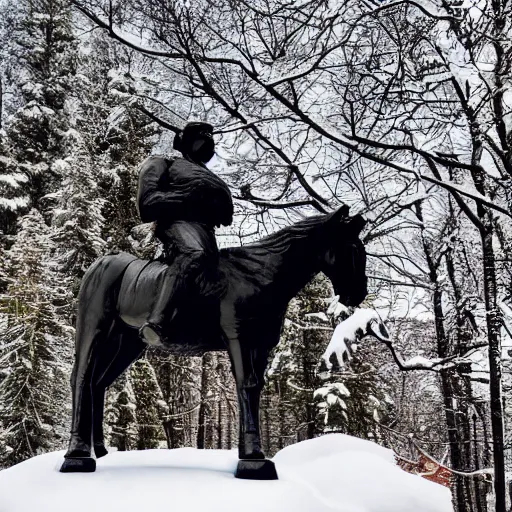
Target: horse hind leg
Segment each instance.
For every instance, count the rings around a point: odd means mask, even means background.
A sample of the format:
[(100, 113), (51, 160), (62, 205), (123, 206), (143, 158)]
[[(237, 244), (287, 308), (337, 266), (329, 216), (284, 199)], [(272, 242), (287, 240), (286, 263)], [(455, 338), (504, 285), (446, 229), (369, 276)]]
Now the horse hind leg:
[[(71, 435), (68, 450), (64, 457), (68, 459), (86, 459), (91, 457), (91, 448), (93, 415), (92, 392), (93, 376), (96, 366), (101, 367), (103, 363), (101, 356), (104, 351), (104, 346), (111, 336), (115, 323), (112, 318), (96, 315), (94, 310), (79, 311), (79, 317), (76, 332), (75, 360), (71, 377), (71, 386), (73, 405), (71, 424)], [(66, 466), (74, 467), (69, 471), (80, 471), (80, 464), (76, 460)], [(81, 461), (85, 468), (91, 468), (95, 465), (89, 461)], [(66, 471), (65, 463), (60, 471)], [(83, 471), (94, 471), (94, 469), (83, 469)]]
[(96, 363), (92, 377), (91, 383), (92, 409), (92, 441), (96, 458), (100, 458), (108, 453), (104, 445), (103, 438), (103, 416), (105, 389), (98, 385), (101, 378), (109, 369), (117, 355), (121, 347), (121, 335), (120, 326), (121, 322), (118, 320), (112, 327), (107, 338), (102, 344), (97, 346)]
[(136, 259), (132, 256), (123, 253), (100, 258), (89, 268), (83, 277), (78, 298), (78, 313), (76, 331), (75, 361), (71, 378), (72, 398), (72, 420), (70, 440), (64, 463), (61, 468), (61, 472), (86, 472), (95, 470), (95, 461), (91, 457), (92, 429), (93, 414), (92, 379), (97, 358), (96, 350), (108, 336), (114, 324), (118, 291), (118, 284), (129, 264)]
[(83, 319), (79, 319), (76, 334), (76, 348), (75, 361), (71, 377), (72, 399), (72, 416), (71, 435), (64, 463), (61, 468), (61, 472), (89, 472), (95, 470), (95, 463), (91, 456), (92, 425), (93, 417), (92, 388), (92, 380), (95, 366), (98, 362), (98, 354), (97, 349), (108, 336), (113, 324), (112, 319), (110, 323), (105, 319), (95, 319), (89, 314), (85, 314)]
[(95, 367), (93, 378), (92, 398), (93, 402), (92, 406), (93, 414), (93, 445), (95, 454), (97, 458), (109, 454), (104, 443), (103, 421), (104, 415), (104, 401), (106, 388), (113, 384), (116, 379), (145, 351), (146, 345), (139, 339), (137, 332), (133, 329), (122, 325), (115, 329), (110, 341), (105, 345), (101, 360), (103, 364)]

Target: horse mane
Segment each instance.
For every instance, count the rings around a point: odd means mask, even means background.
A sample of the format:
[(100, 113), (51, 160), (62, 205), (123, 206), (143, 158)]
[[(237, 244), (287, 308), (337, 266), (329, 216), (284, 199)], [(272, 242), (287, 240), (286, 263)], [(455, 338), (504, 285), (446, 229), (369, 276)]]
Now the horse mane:
[(309, 238), (315, 233), (322, 234), (333, 221), (334, 218), (341, 218), (347, 215), (343, 207), (328, 214), (312, 216), (277, 231), (259, 240), (243, 246), (239, 248), (228, 248), (227, 250), (233, 249), (254, 250), (262, 249), (266, 252), (279, 253), (285, 252), (289, 247), (291, 242), (303, 239)]

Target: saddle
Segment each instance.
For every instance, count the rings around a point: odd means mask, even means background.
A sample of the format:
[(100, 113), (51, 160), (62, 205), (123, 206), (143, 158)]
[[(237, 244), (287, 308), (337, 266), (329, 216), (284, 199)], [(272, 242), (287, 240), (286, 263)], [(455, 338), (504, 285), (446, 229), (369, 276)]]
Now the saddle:
[[(194, 355), (198, 356), (209, 350), (221, 350), (226, 348), (225, 339), (220, 322), (220, 302), (226, 288), (225, 282), (218, 274), (214, 276), (202, 272), (194, 282), (181, 285), (194, 288), (188, 294), (186, 290), (179, 291), (180, 296), (178, 305), (170, 312), (171, 316), (163, 325), (164, 348), (177, 355)], [(171, 251), (166, 251), (153, 261), (158, 264), (162, 272), (167, 271), (173, 267), (175, 258)], [(170, 300), (174, 300), (171, 295)]]

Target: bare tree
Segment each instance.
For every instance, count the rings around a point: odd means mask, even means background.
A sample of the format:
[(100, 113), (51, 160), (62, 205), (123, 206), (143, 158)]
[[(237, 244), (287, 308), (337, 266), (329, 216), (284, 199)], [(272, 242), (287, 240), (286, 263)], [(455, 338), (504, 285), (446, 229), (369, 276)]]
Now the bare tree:
[[(136, 97), (140, 109), (170, 130), (190, 115), (206, 115), (222, 128), (222, 156), (233, 184), (239, 188), (238, 201), (252, 203), (256, 217), (270, 210), (281, 210), (285, 222), (288, 211), (310, 206), (323, 212), (347, 201), (370, 213), (372, 223), (367, 242), (411, 229), (428, 220), (409, 213), (421, 195), (432, 194), (446, 203), (445, 191), (451, 196), (451, 206), (462, 212), (477, 232), (481, 249), (480, 265), (489, 352), (491, 413), (494, 447), (496, 510), (504, 510), (503, 426), (501, 388), (501, 322), (498, 301), (502, 293), (493, 240), (497, 235), (503, 241), (510, 228), (510, 184), (512, 177), (512, 134), (509, 99), (511, 84), (505, 80), (512, 64), (511, 7), (507, 0), (500, 0), (464, 11), (446, 0), (423, 5), (411, 0), (384, 2), (354, 0), (334, 7), (328, 2), (285, 3), (272, 0), (195, 2), (193, 6), (177, 1), (102, 3), (73, 0), (75, 7), (118, 42), (154, 60), (154, 77), (140, 80), (155, 81), (155, 91)], [(402, 269), (410, 284), (433, 290), (435, 310), (443, 295), (433, 282), (414, 276), (411, 259)], [(445, 333), (438, 330), (438, 343), (450, 345)], [(465, 335), (460, 310), (458, 324), (460, 341)], [(453, 293), (457, 295), (459, 285), (452, 268)], [(396, 258), (380, 258), (389, 267), (396, 264)], [(450, 267), (450, 253), (445, 253), (442, 260)], [(435, 267), (433, 261), (428, 264), (431, 276)]]

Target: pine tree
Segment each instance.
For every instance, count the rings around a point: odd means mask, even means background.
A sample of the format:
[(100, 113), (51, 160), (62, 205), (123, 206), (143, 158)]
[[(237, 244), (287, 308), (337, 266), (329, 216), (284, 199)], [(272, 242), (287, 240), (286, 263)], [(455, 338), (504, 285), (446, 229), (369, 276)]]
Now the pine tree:
[(19, 107), (6, 123), (7, 144), (16, 166), (15, 174), (28, 176), (29, 182), (29, 205), (45, 212), (45, 195), (56, 190), (61, 178), (58, 171), (52, 164), (62, 156), (61, 150), (63, 139), (69, 128), (69, 114), (67, 101), (76, 70), (76, 41), (73, 37), (69, 4), (63, 0), (23, 0), (11, 6), (12, 13), (9, 23), (9, 46), (8, 51), (16, 63), (13, 74), (18, 86)]
[[(319, 427), (320, 432), (340, 432), (362, 438), (380, 440), (381, 436), (380, 422), (385, 422), (392, 405), (391, 399), (387, 391), (388, 385), (379, 370), (381, 366), (378, 347), (379, 343), (370, 338), (360, 340), (349, 348), (351, 352), (350, 360), (344, 361), (334, 361), (333, 369), (328, 373), (321, 372), (322, 378), (322, 384), (314, 393), (318, 413)], [(340, 315), (339, 320), (345, 319), (347, 315)]]
[(136, 253), (142, 256), (151, 256), (156, 248), (149, 243), (151, 236), (141, 243), (132, 237), (132, 229), (140, 223), (136, 202), (139, 165), (151, 152), (157, 130), (154, 123), (136, 107), (137, 101), (138, 82), (134, 77), (141, 58), (128, 51), (112, 47), (108, 38), (104, 35), (93, 35), (85, 45), (92, 51), (90, 56), (85, 55), (82, 60), (84, 87), (85, 94), (79, 99), (83, 105), (81, 114), (77, 121), (78, 130), (86, 137), (88, 146), (98, 167), (97, 179), (99, 191), (104, 199), (102, 213), (105, 218), (103, 237), (107, 242), (107, 250), (123, 250)]
[(319, 417), (323, 425), (321, 429), (324, 432), (341, 432), (358, 437), (378, 440), (380, 435), (379, 423), (386, 419), (390, 405), (390, 401), (385, 391), (385, 387), (376, 367), (372, 362), (372, 350), (365, 346), (366, 342), (362, 341), (363, 348), (354, 355), (349, 364), (349, 370), (332, 376), (315, 391)]
[(3, 260), (1, 278), (7, 283), (6, 292), (1, 297), (1, 312), (7, 317), (7, 324), (0, 333), (0, 364), (4, 378), (0, 385), (0, 420), (4, 430), (0, 438), (2, 447), (1, 465), (8, 466), (45, 451), (61, 447), (67, 428), (69, 413), (65, 406), (68, 401), (67, 367), (63, 359), (62, 348), (70, 339), (71, 329), (61, 322), (57, 309), (54, 305), (55, 301), (65, 301), (70, 295), (52, 264), (48, 263), (49, 257), (54, 248), (50, 237), (50, 233), (41, 216), (36, 210), (31, 210), (22, 220), (16, 241)]
[(163, 420), (168, 412), (168, 408), (157, 380), (155, 371), (150, 363), (147, 359), (140, 359), (132, 365), (130, 372), (136, 403), (137, 433), (137, 449), (143, 449), (158, 448), (161, 441), (165, 440), (163, 425)]
[(343, 369), (328, 375), (321, 372), (320, 359), (334, 330), (332, 324), (325, 314), (332, 293), (330, 285), (325, 276), (319, 276), (310, 283), (290, 302), (280, 343), (274, 353), (268, 372), (268, 382), (262, 401), (268, 403), (270, 411), (263, 414), (263, 435), (278, 432), (278, 439), (266, 440), (269, 452), (273, 452), (296, 440), (310, 439), (327, 432), (341, 432), (364, 438), (378, 439), (380, 435), (379, 422), (385, 419), (390, 405), (385, 386), (378, 372), (378, 364), (371, 364), (375, 347), (368, 349), (365, 342)]
[(104, 202), (99, 193), (97, 185), (97, 170), (93, 161), (85, 146), (82, 136), (76, 130), (69, 130), (65, 138), (66, 146), (62, 149), (68, 154), (64, 158), (54, 162), (53, 168), (57, 169), (62, 179), (62, 183), (58, 191), (51, 196), (55, 202), (52, 219), (53, 240), (59, 246), (54, 258), (59, 267), (61, 272), (73, 279), (73, 289), (76, 296), (81, 278), (86, 270), (94, 260), (103, 254), (106, 243), (101, 236), (104, 226), (104, 219), (102, 213)]
[(11, 234), (15, 231), (17, 218), (28, 207), (29, 197), (25, 186), (28, 180), (28, 175), (17, 168), (9, 147), (8, 140), (5, 130), (5, 125), (10, 109), (15, 105), (13, 90), (15, 86), (11, 73), (14, 60), (9, 50), (13, 12), (8, 8), (13, 6), (8, 3), (3, 3), (0, 7), (0, 231), (0, 245), (4, 245), (9, 241), (5, 235)]
[(122, 375), (107, 391), (105, 405), (105, 438), (107, 445), (115, 447), (120, 451), (124, 451), (136, 449), (137, 443), (137, 428), (136, 407), (135, 398), (129, 372)]
[(332, 332), (332, 327), (323, 321), (322, 312), (327, 308), (327, 300), (331, 293), (330, 286), (325, 276), (319, 276), (310, 283), (290, 302), (280, 343), (276, 348), (267, 375), (267, 384), (262, 401), (266, 401), (265, 394), (270, 393), (271, 409), (277, 409), (277, 417), (265, 420), (277, 424), (279, 436), (273, 443), (269, 443), (269, 452), (273, 452), (296, 440), (311, 439), (320, 433), (317, 409), (313, 393), (322, 383), (316, 370), (321, 356)]
[[(0, 130), (0, 236), (5, 235), (10, 235), (15, 231), (16, 221), (20, 213), (24, 211), (29, 203), (29, 197), (27, 193), (26, 186), (28, 179), (27, 174), (19, 171), (13, 158), (6, 146), (6, 139), (4, 131)], [(0, 246), (5, 244), (9, 241), (3, 237), (0, 241)]]

